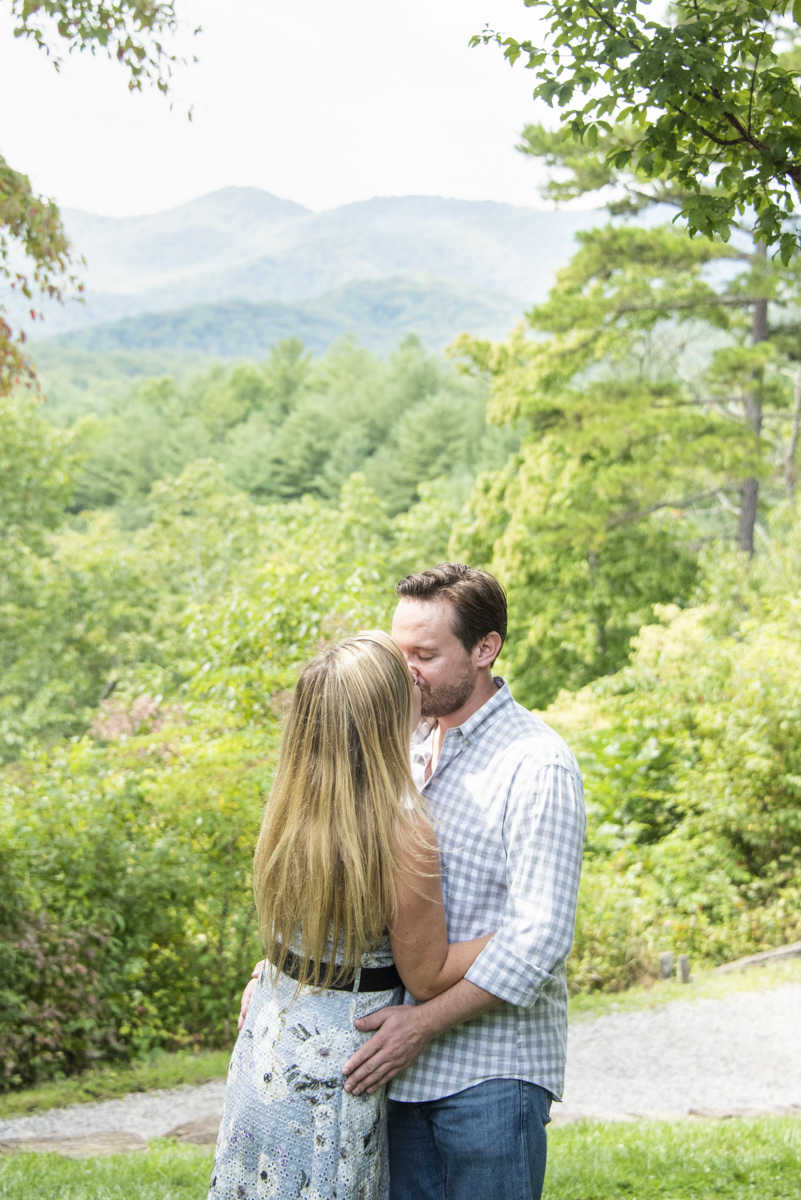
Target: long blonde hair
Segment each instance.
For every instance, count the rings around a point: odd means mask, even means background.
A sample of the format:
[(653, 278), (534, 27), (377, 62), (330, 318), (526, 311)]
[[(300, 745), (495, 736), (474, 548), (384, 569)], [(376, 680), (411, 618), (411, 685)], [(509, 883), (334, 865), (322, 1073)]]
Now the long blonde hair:
[[(283, 968), (288, 951), (299, 945), (300, 983), (324, 987), (352, 976), (365, 950), (376, 947), (391, 921), (395, 898), (395, 881), (403, 848), (416, 840), (413, 812), (422, 810), (422, 801), (411, 777), (409, 747), (413, 683), (398, 644), (378, 631), (360, 633), (324, 650), (302, 669), (286, 721), (276, 778), (265, 809), (254, 860), (254, 888), (261, 938), (276, 972)], [(342, 950), (342, 962), (336, 967), (329, 945)], [(321, 977), (320, 964), (327, 960), (327, 969)]]

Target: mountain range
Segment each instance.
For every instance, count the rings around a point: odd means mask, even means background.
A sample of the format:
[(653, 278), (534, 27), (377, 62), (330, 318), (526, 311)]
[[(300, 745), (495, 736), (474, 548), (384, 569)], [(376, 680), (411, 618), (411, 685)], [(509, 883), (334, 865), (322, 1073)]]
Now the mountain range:
[(334, 341), (349, 334), (378, 355), (387, 355), (406, 333), (417, 332), (431, 349), (444, 349), (462, 329), (500, 341), (523, 314), (523, 302), (435, 278), (411, 276), (351, 283), (307, 302), (291, 305), (272, 300), (259, 304), (238, 298), (193, 305), (181, 309), (145, 313), (76, 330), (38, 344), (39, 348), (59, 346), (95, 355), (108, 355), (120, 351), (155, 351), (223, 358), (262, 359), (279, 340), (297, 336), (312, 352), (320, 354)]
[[(61, 333), (65, 344), (99, 349), (99, 345), (143, 349), (169, 337), (175, 350), (206, 345), (215, 355), (238, 356), (245, 344), (262, 347), (264, 339), (293, 332), (317, 347), (350, 330), (377, 351), (405, 332), (417, 332), (430, 346), (439, 348), (465, 328), (484, 336), (500, 337), (531, 303), (544, 298), (558, 268), (570, 258), (575, 233), (607, 219), (602, 211), (542, 211), (499, 203), (424, 197), (377, 198), (318, 213), (255, 188), (225, 188), (165, 212), (126, 218), (104, 217), (69, 208), (61, 213), (77, 253), (85, 258), (86, 303), (46, 307), (45, 322), (27, 330), (34, 339)], [(203, 327), (216, 332), (206, 342), (198, 331)]]

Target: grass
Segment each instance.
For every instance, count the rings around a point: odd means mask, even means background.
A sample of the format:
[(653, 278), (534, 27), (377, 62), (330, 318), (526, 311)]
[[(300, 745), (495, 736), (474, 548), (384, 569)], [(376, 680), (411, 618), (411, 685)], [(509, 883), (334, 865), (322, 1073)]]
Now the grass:
[(207, 1194), (214, 1151), (153, 1140), (149, 1152), (82, 1160), (70, 1160), (53, 1154), (23, 1153), (0, 1159), (0, 1200), (199, 1200)]
[[(801, 1163), (801, 1120), (774, 1119), (720, 1122), (640, 1122), (624, 1125), (605, 1125), (583, 1122), (553, 1130), (549, 1138), (549, 1163), (543, 1200), (798, 1200)], [(0, 1159), (0, 1200), (198, 1200), (206, 1194), (213, 1157), (212, 1151), (152, 1141), (150, 1152), (89, 1160), (67, 1160), (54, 1155), (24, 1154)]]
[(790, 984), (801, 984), (801, 956), (763, 966), (721, 975), (708, 971), (693, 974), (687, 985), (674, 981), (654, 982), (636, 985), (624, 992), (614, 993), (593, 992), (576, 994), (570, 998), (569, 1016), (572, 1023), (593, 1020), (611, 1013), (639, 1011), (679, 1000), (693, 1000), (702, 998), (721, 999), (735, 992), (772, 990)]
[(43, 1084), (23, 1091), (0, 1094), (0, 1119), (5, 1120), (68, 1105), (115, 1098), (131, 1093), (179, 1086), (184, 1084), (195, 1085), (226, 1076), (231, 1050), (202, 1052), (196, 1055), (186, 1053), (162, 1054), (150, 1061), (121, 1066), (102, 1066), (77, 1076)]
[(549, 1161), (544, 1200), (743, 1200), (798, 1200), (801, 1168), (801, 1120), (772, 1118), (756, 1120), (653, 1122), (611, 1125), (582, 1122), (555, 1130), (549, 1140)]

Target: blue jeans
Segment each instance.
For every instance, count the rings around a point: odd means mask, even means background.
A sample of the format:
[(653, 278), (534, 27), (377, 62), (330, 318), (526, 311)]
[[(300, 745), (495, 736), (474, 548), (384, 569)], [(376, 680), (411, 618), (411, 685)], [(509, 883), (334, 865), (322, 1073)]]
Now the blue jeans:
[(537, 1085), (514, 1079), (493, 1079), (442, 1099), (419, 1103), (389, 1101), (388, 1121), (391, 1200), (540, 1200), (546, 1165), (546, 1132), (552, 1095)]

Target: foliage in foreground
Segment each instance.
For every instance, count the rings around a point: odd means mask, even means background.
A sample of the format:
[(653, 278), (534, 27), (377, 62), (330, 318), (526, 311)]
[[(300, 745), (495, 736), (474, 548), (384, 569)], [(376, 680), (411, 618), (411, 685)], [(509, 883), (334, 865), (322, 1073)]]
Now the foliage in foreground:
[(97, 1061), (147, 1055), (153, 1048), (187, 1046), (231, 1037), (235, 992), (251, 966), (258, 947), (252, 930), (249, 878), (250, 849), (269, 775), (274, 736), (236, 736), (223, 718), (163, 729), (154, 734), (113, 743), (107, 749), (83, 742), (21, 761), (4, 779), (0, 849), (4, 887), (0, 910), (0, 967), (2, 1010), (0, 1053), (7, 1084), (68, 1073)]
[[(52, 55), (54, 67), (59, 68), (58, 48), (70, 51), (101, 48), (128, 72), (130, 90), (141, 90), (145, 82), (167, 92), (172, 65), (176, 60), (161, 40), (165, 32), (176, 30), (174, 4), (157, 0), (118, 0), (113, 4), (88, 0), (12, 0), (11, 11), (15, 21), (14, 36), (31, 38), (39, 48)], [(33, 304), (36, 293), (59, 298), (77, 282), (68, 273), (72, 264), (71, 249), (62, 225), (59, 210), (52, 201), (33, 192), (28, 177), (13, 168), (0, 155), (0, 281), (7, 281), (22, 303)], [(14, 334), (8, 322), (6, 306), (0, 302), (0, 398), (23, 379), (29, 383), (35, 378), (31, 361), (23, 352), (24, 334)]]
[[(793, 1118), (752, 1121), (708, 1122), (639, 1122), (629, 1125), (579, 1123), (549, 1132), (549, 1157), (544, 1194), (545, 1200), (732, 1200), (795, 1200), (801, 1153), (801, 1122)], [(196, 1200), (206, 1189), (213, 1159), (212, 1152), (154, 1141), (147, 1153), (79, 1161), (32, 1154), (0, 1159), (0, 1200), (17, 1200), (21, 1196), (35, 1196), (37, 1200)]]
[(604, 166), (620, 169), (634, 163), (645, 179), (662, 178), (681, 195), (681, 210), (691, 233), (727, 239), (751, 212), (756, 236), (768, 246), (776, 246), (785, 264), (798, 249), (798, 232), (787, 220), (799, 198), (800, 100), (797, 67), (799, 8), (792, 0), (778, 0), (768, 8), (751, 0), (716, 0), (715, 4), (681, 0), (669, 6), (662, 20), (646, 0), (524, 0), (527, 7), (543, 10), (539, 44), (485, 31), (472, 42), (498, 40), (512, 64), (523, 55), (538, 81), (533, 94), (558, 110), (563, 134), (594, 148), (615, 123), (631, 123), (629, 143), (611, 149)]

